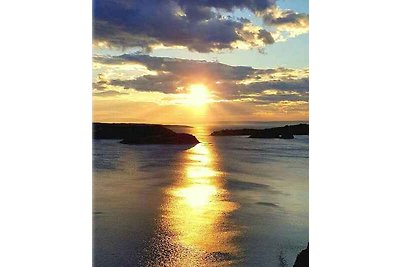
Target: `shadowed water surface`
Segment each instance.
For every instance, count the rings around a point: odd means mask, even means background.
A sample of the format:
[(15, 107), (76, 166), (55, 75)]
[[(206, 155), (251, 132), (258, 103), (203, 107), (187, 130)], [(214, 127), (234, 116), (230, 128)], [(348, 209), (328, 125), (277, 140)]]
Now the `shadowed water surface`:
[(95, 140), (93, 153), (94, 179), (94, 266), (292, 266), (297, 253), (308, 243), (308, 136), (299, 136), (293, 140), (271, 139), (251, 139), (244, 137), (210, 137), (212, 127), (198, 126), (184, 129), (195, 134), (202, 143), (192, 147), (152, 145), (144, 146), (132, 146), (119, 144), (117, 140)]

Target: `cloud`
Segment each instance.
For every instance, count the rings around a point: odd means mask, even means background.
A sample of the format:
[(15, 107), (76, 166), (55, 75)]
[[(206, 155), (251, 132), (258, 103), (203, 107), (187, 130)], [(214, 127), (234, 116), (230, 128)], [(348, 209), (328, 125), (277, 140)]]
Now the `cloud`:
[(262, 13), (262, 17), (265, 23), (271, 25), (279, 26), (281, 27), (286, 26), (284, 27), (301, 28), (308, 28), (309, 21), (309, 17), (308, 14), (295, 12), (296, 11), (286, 9), (286, 10), (281, 9), (277, 7), (273, 7), (264, 11), (264, 13)]
[(200, 83), (206, 85), (212, 93), (216, 101), (233, 101), (250, 102), (256, 104), (266, 104), (281, 101), (308, 101), (308, 91), (309, 85), (308, 70), (300, 70), (283, 68), (267, 69), (257, 69), (245, 66), (232, 66), (216, 62), (210, 62), (202, 60), (192, 60), (151, 56), (138, 54), (125, 54), (117, 56), (94, 56), (94, 63), (111, 68), (131, 65), (140, 65), (150, 73), (131, 79), (122, 79), (118, 77), (109, 77), (107, 81), (100, 75), (94, 86), (102, 88), (109, 86), (116, 87), (133, 90), (140, 92), (160, 92), (172, 96), (186, 93), (191, 85)]
[(248, 85), (248, 90), (252, 91), (253, 92), (261, 92), (270, 89), (274, 89), (278, 91), (295, 91), (300, 93), (301, 92), (308, 92), (309, 85), (309, 81), (308, 76), (307, 78), (295, 79), (274, 80), (262, 82), (252, 83)]
[(93, 96), (105, 97), (114, 96), (126, 95), (129, 93), (125, 92), (122, 92), (114, 90), (108, 90), (106, 91), (97, 91), (93, 92)]
[(299, 13), (292, 10), (286, 9), (281, 9), (277, 5), (257, 13), (257, 15), (262, 17), (263, 20), (266, 25), (275, 26), (276, 30), (273, 34), (275, 41), (284, 41), (288, 38), (292, 38), (301, 34), (307, 33), (309, 28), (309, 15), (304, 13)]
[(247, 8), (251, 10), (252, 11), (256, 11), (263, 10), (271, 6), (275, 3), (275, 0), (232, 0), (228, 1), (214, 0), (205, 0), (201, 1), (195, 0), (179, 0), (178, 2), (184, 5), (185, 6), (189, 6), (193, 7), (193, 6), (221, 8), (226, 10), (230, 10), (230, 11), (234, 8)]
[(97, 81), (92, 83), (92, 89), (95, 91), (103, 91), (107, 88), (107, 84), (109, 84), (109, 83), (106, 78), (105, 78), (103, 74), (99, 74), (97, 77)]
[(162, 73), (158, 75), (145, 75), (141, 77), (137, 78), (133, 80), (111, 80), (110, 85), (119, 86), (123, 87), (126, 89), (134, 89), (138, 91), (145, 91), (160, 92), (168, 94), (177, 93), (177, 89), (182, 83), (181, 79), (178, 79), (175, 74), (167, 73)]
[(245, 46), (258, 48), (265, 45), (274, 43), (274, 39), (270, 33), (263, 28), (255, 26), (248, 20), (221, 15), (221, 11), (230, 12), (237, 8), (246, 8), (254, 12), (261, 11), (274, 6), (276, 0), (247, 0), (217, 1), (205, 0), (201, 1), (189, 0), (165, 0), (161, 1), (153, 0), (95, 0), (93, 12), (94, 16), (94, 42), (101, 46), (107, 45), (121, 48), (140, 47), (147, 51), (158, 46), (164, 46), (173, 47), (178, 46), (185, 47), (192, 51), (207, 52), (225, 49), (232, 49)]
[[(203, 60), (191, 60), (174, 58), (160, 57), (153, 57), (148, 55), (134, 54), (125, 54), (118, 56), (94, 56), (93, 60), (98, 63), (112, 65), (140, 64), (144, 66), (149, 70), (161, 73), (177, 74), (184, 78), (203, 79), (210, 79), (237, 80), (237, 81), (245, 79), (251, 76), (255, 71), (252, 67), (242, 66), (232, 66), (215, 62), (210, 62)], [(166, 78), (171, 78), (171, 75)]]

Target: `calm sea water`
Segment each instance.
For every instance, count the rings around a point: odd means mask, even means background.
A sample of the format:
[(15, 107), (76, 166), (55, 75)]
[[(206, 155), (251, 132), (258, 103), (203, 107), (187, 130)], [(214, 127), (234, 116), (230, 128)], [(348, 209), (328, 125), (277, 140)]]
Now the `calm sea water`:
[(95, 140), (93, 144), (94, 238), (94, 266), (293, 266), (297, 254), (308, 245), (308, 136), (296, 136), (294, 140), (266, 139), (251, 139), (244, 137), (213, 137), (209, 135), (214, 129), (251, 127), (260, 129), (286, 124), (282, 123), (244, 123), (232, 125), (205, 125), (192, 128), (174, 128), (179, 132), (191, 132), (202, 142), (194, 147), (151, 145), (134, 146), (119, 144), (118, 140)]

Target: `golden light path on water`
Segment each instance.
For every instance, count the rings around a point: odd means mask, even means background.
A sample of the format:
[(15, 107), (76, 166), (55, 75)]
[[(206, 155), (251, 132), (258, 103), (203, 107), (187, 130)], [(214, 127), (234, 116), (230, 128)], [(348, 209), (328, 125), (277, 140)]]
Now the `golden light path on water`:
[(218, 169), (217, 160), (217, 155), (209, 143), (203, 142), (184, 152), (183, 162), (187, 162), (182, 167), (182, 175), (173, 186), (167, 189), (167, 200), (163, 209), (162, 230), (168, 234), (168, 240), (163, 242), (162, 246), (168, 246), (168, 250), (173, 251), (166, 261), (164, 258), (162, 262), (155, 265), (170, 266), (231, 266), (237, 259), (239, 250), (234, 241), (235, 236), (239, 234), (238, 227), (234, 225), (228, 215), (237, 208), (237, 204), (229, 200), (229, 193), (224, 187), (224, 174)]

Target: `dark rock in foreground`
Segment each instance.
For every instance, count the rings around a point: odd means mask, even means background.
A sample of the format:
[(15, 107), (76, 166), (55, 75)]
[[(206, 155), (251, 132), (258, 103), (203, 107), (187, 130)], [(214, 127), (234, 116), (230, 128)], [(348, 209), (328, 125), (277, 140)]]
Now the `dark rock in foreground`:
[(211, 134), (213, 136), (237, 136), (246, 135), (252, 138), (272, 138), (289, 139), (293, 139), (295, 135), (309, 135), (309, 124), (298, 124), (296, 125), (287, 125), (283, 127), (278, 127), (266, 129), (246, 129), (230, 130), (226, 130), (216, 131)]
[(295, 262), (293, 267), (309, 267), (309, 244), (306, 249), (302, 250), (298, 255)]
[(183, 133), (177, 133), (161, 125), (145, 124), (117, 123), (93, 123), (93, 139), (122, 139), (121, 143), (126, 144), (169, 144), (174, 145), (195, 144), (199, 143), (196, 137), (192, 135)]

